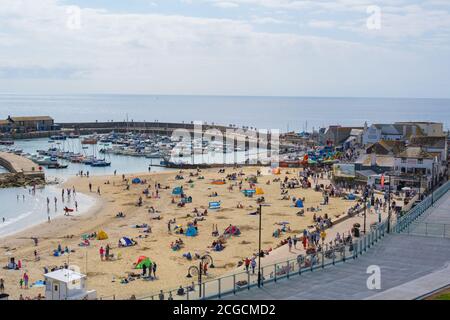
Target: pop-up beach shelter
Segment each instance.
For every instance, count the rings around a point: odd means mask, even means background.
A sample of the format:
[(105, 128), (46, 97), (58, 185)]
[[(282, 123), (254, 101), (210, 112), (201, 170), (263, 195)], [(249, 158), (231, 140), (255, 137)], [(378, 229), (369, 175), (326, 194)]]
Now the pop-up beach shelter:
[(127, 247), (132, 246), (133, 244), (133, 243), (130, 239), (126, 237), (122, 237), (119, 241), (120, 242), (122, 246)]
[(132, 181), (133, 184), (137, 184), (141, 183), (141, 179), (139, 178), (134, 178)]
[(276, 175), (280, 175), (281, 173), (281, 172), (280, 168), (273, 168), (272, 170), (272, 174)]
[(254, 193), (255, 195), (256, 190), (252, 189), (244, 189), (246, 190), (242, 190), (243, 194), (247, 197), (252, 196)]
[(177, 187), (173, 189), (172, 194), (173, 195), (181, 195), (183, 192), (183, 188), (181, 187)]
[(104, 240), (108, 239), (108, 235), (105, 231), (101, 230), (100, 230), (97, 235), (97, 240)]
[(197, 236), (198, 232), (196, 228), (192, 226), (188, 227), (188, 228), (186, 232), (186, 236), (193, 237)]
[(137, 261), (136, 264), (136, 269), (143, 269), (144, 264), (148, 269), (152, 264), (152, 262), (148, 257), (144, 256), (140, 256)]
[(352, 201), (356, 200), (356, 196), (352, 193), (350, 194), (348, 194), (346, 198), (347, 200), (351, 200)]
[(261, 188), (256, 188), (256, 190), (255, 194), (258, 195), (263, 195), (264, 193), (263, 189)]
[(295, 204), (295, 207), (300, 208), (304, 208), (304, 205), (302, 200), (298, 199)]

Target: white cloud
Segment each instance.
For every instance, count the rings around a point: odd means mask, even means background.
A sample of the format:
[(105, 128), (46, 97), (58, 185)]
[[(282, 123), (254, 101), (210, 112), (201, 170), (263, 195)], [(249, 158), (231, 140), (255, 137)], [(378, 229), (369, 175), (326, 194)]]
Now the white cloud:
[[(313, 8), (331, 6), (330, 1), (297, 1), (255, 0), (233, 1), (236, 5), (257, 4), (269, 9), (266, 15), (254, 15), (233, 19), (191, 17), (180, 14), (140, 14), (118, 13), (106, 10), (81, 8), (81, 30), (66, 29), (68, 16), (65, 7), (58, 0), (24, 1), (2, 0), (0, 11), (0, 87), (5, 91), (111, 92), (136, 93), (195, 94), (350, 95), (404, 95), (407, 87), (414, 93), (426, 95), (427, 86), (417, 84), (422, 74), (443, 69), (435, 64), (449, 56), (446, 52), (432, 60), (424, 48), (419, 46), (414, 50), (404, 50), (403, 45), (396, 46), (394, 42), (405, 37), (422, 37), (429, 45), (443, 47), (448, 44), (444, 36), (448, 27), (446, 10), (428, 9), (418, 6), (386, 7), (382, 31), (376, 35), (364, 29), (365, 10), (358, 19), (338, 21), (329, 16), (323, 19), (309, 18), (310, 26), (328, 31), (345, 30), (347, 37), (318, 36), (304, 33), (288, 19), (283, 20), (280, 15), (292, 13), (291, 8)], [(336, 1), (336, 9), (348, 6), (355, 8), (367, 2), (354, 0)], [(449, 74), (441, 74), (435, 79), (443, 86), (450, 83)], [(273, 25), (282, 30), (278, 32), (267, 30)], [(429, 32), (435, 32), (434, 37), (426, 37)], [(358, 35), (353, 40), (348, 34)]]

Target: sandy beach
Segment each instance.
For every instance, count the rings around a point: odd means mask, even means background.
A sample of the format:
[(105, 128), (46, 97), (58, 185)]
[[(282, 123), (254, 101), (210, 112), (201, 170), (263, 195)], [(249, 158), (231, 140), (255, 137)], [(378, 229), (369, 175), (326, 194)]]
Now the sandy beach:
[[(126, 175), (130, 186), (129, 191), (119, 172), (117, 176), (77, 177), (68, 180), (64, 185), (65, 189), (75, 187), (78, 192), (95, 197), (98, 203), (84, 215), (72, 213), (70, 217), (64, 216), (3, 239), (0, 249), (0, 266), (5, 266), (11, 256), (22, 262), (22, 271), (0, 270), (0, 278), (4, 278), (6, 290), (14, 300), (21, 294), (32, 298), (45, 291), (43, 287), (20, 289), (19, 280), (25, 271), (30, 275), (30, 284), (43, 279), (43, 268), (67, 264), (78, 266), (81, 272), (88, 274), (88, 288), (97, 290), (99, 297), (125, 299), (133, 295), (140, 297), (158, 293), (160, 289), (173, 289), (192, 282), (186, 276), (189, 267), (197, 262), (184, 259), (183, 253), (208, 253), (213, 257), (216, 268), (209, 270), (208, 280), (236, 270), (238, 262), (258, 252), (258, 215), (249, 215), (257, 209), (256, 197), (246, 198), (236, 185), (229, 191), (229, 186), (243, 180), (243, 190), (250, 186), (244, 179), (251, 174), (256, 174), (257, 168), (242, 168), (245, 174), (236, 181), (228, 181), (223, 185), (212, 185), (212, 179), (225, 179), (225, 175), (242, 170), (229, 168), (223, 173), (218, 173), (218, 169), (210, 169), (200, 172), (204, 179), (188, 176), (196, 170), (187, 170), (181, 173), (183, 180), (175, 180), (178, 171)], [(305, 198), (305, 215), (301, 217), (296, 215), (300, 208), (294, 208), (292, 200), (281, 200), (279, 182), (273, 182), (275, 178), (297, 177), (300, 169), (283, 169), (280, 175), (268, 175), (268, 168), (260, 168), (263, 175), (259, 177), (257, 187), (263, 188), (265, 200), (270, 206), (263, 208), (262, 234), (262, 250), (275, 249), (281, 240), (299, 233), (313, 224), (313, 213), (307, 212), (306, 208), (319, 206), (323, 209), (316, 215), (341, 216), (356, 202), (331, 197), (328, 206), (319, 205), (323, 200), (322, 193), (310, 189), (289, 189), (289, 196), (299, 198)], [(134, 272), (139, 274), (142, 270), (135, 270), (133, 264), (142, 254), (157, 263), (157, 279), (153, 281), (136, 280), (122, 285), (119, 280)], [(168, 220), (173, 219), (185, 229), (194, 218), (192, 212), (195, 207), (201, 212), (208, 208), (208, 213), (204, 221), (198, 221), (198, 236), (194, 237), (168, 232)], [(235, 225), (241, 230), (241, 236), (228, 238), (224, 251), (214, 252), (210, 246), (216, 238), (212, 236), (213, 225), (217, 225), (220, 235), (230, 224)], [(194, 200), (183, 208), (172, 203), (172, 189), (183, 185), (184, 192)], [(107, 240), (92, 240), (89, 247), (78, 247), (82, 235), (95, 232), (103, 230), (109, 235)], [(300, 251), (289, 252), (285, 246), (267, 255), (262, 262), (295, 257)], [(288, 221), (291, 231), (278, 238), (273, 237), (273, 231), (280, 227), (276, 223)], [(100, 261), (99, 248), (110, 244), (113, 261)], [(160, 198), (147, 198), (142, 192), (150, 185), (150, 195), (155, 192), (155, 183), (161, 183)], [(124, 236), (138, 241), (136, 246), (118, 248), (118, 240)], [(51, 255), (58, 245), (66, 246), (75, 252), (58, 257)], [(171, 249), (170, 244), (180, 238), (184, 241), (184, 247), (177, 251)], [(152, 220), (148, 210), (151, 206), (160, 212), (161, 220)], [(209, 211), (208, 206), (209, 201), (221, 201), (221, 209)], [(149, 235), (134, 227), (146, 223), (153, 231)], [(138, 176), (146, 184), (132, 184), (131, 180)], [(348, 233), (353, 218), (341, 228)], [(34, 250), (38, 251), (40, 261), (34, 261)], [(116, 218), (117, 212), (124, 212), (126, 218)], [(140, 196), (144, 199), (142, 206), (136, 206)], [(31, 237), (40, 238), (36, 248)], [(217, 191), (218, 197), (208, 196)], [(236, 208), (239, 202), (245, 208)], [(102, 195), (96, 193), (99, 186)], [(329, 180), (319, 182), (329, 184)], [(88, 190), (92, 183), (92, 193)]]

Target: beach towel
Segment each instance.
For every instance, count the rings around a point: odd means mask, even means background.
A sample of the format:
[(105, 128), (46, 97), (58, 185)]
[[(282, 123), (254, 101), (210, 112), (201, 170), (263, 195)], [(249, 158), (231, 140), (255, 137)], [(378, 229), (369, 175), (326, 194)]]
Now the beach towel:
[(221, 207), (221, 202), (209, 202), (209, 209), (220, 209)]

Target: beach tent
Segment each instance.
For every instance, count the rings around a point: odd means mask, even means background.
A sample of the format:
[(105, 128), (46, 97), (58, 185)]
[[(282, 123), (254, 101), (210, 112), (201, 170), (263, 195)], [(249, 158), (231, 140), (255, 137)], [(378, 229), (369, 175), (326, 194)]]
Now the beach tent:
[(127, 247), (132, 246), (133, 244), (133, 243), (130, 239), (126, 237), (122, 237), (119, 241), (120, 242), (122, 246)]
[(356, 196), (353, 194), (348, 194), (346, 198), (348, 200), (353, 200), (351, 201), (356, 200)]
[(263, 189), (261, 188), (256, 188), (255, 194), (258, 195), (263, 195), (264, 193)]
[(220, 209), (221, 207), (221, 203), (219, 202), (209, 202), (209, 209)]
[(304, 205), (302, 200), (298, 199), (295, 204), (295, 207), (300, 208), (304, 208)]
[(100, 230), (97, 235), (97, 240), (104, 240), (108, 239), (108, 236), (106, 232), (102, 230)]
[(241, 191), (243, 192), (243, 193), (246, 197), (251, 196), (254, 194), (255, 194), (256, 190), (252, 189), (246, 189)]
[(197, 236), (198, 234), (198, 232), (196, 228), (192, 226), (188, 227), (188, 228), (186, 232), (186, 236), (193, 237)]
[(137, 261), (136, 264), (136, 269), (143, 269), (144, 264), (149, 269), (152, 264), (152, 262), (148, 257), (144, 256), (140, 256)]
[(258, 181), (257, 176), (253, 175), (249, 175), (251, 176), (248, 176), (247, 181), (250, 183), (254, 183), (255, 185)]
[(232, 226), (227, 227), (224, 233), (227, 234), (229, 234), (237, 236), (241, 234), (240, 229), (237, 227), (232, 225)]
[(183, 188), (181, 187), (177, 187), (173, 189), (172, 194), (173, 195), (181, 195), (183, 192)]
[(141, 183), (141, 179), (139, 178), (134, 178), (132, 181), (133, 184), (140, 184)]
[(273, 168), (272, 170), (272, 174), (276, 175), (280, 175), (281, 173), (281, 172), (280, 168)]

